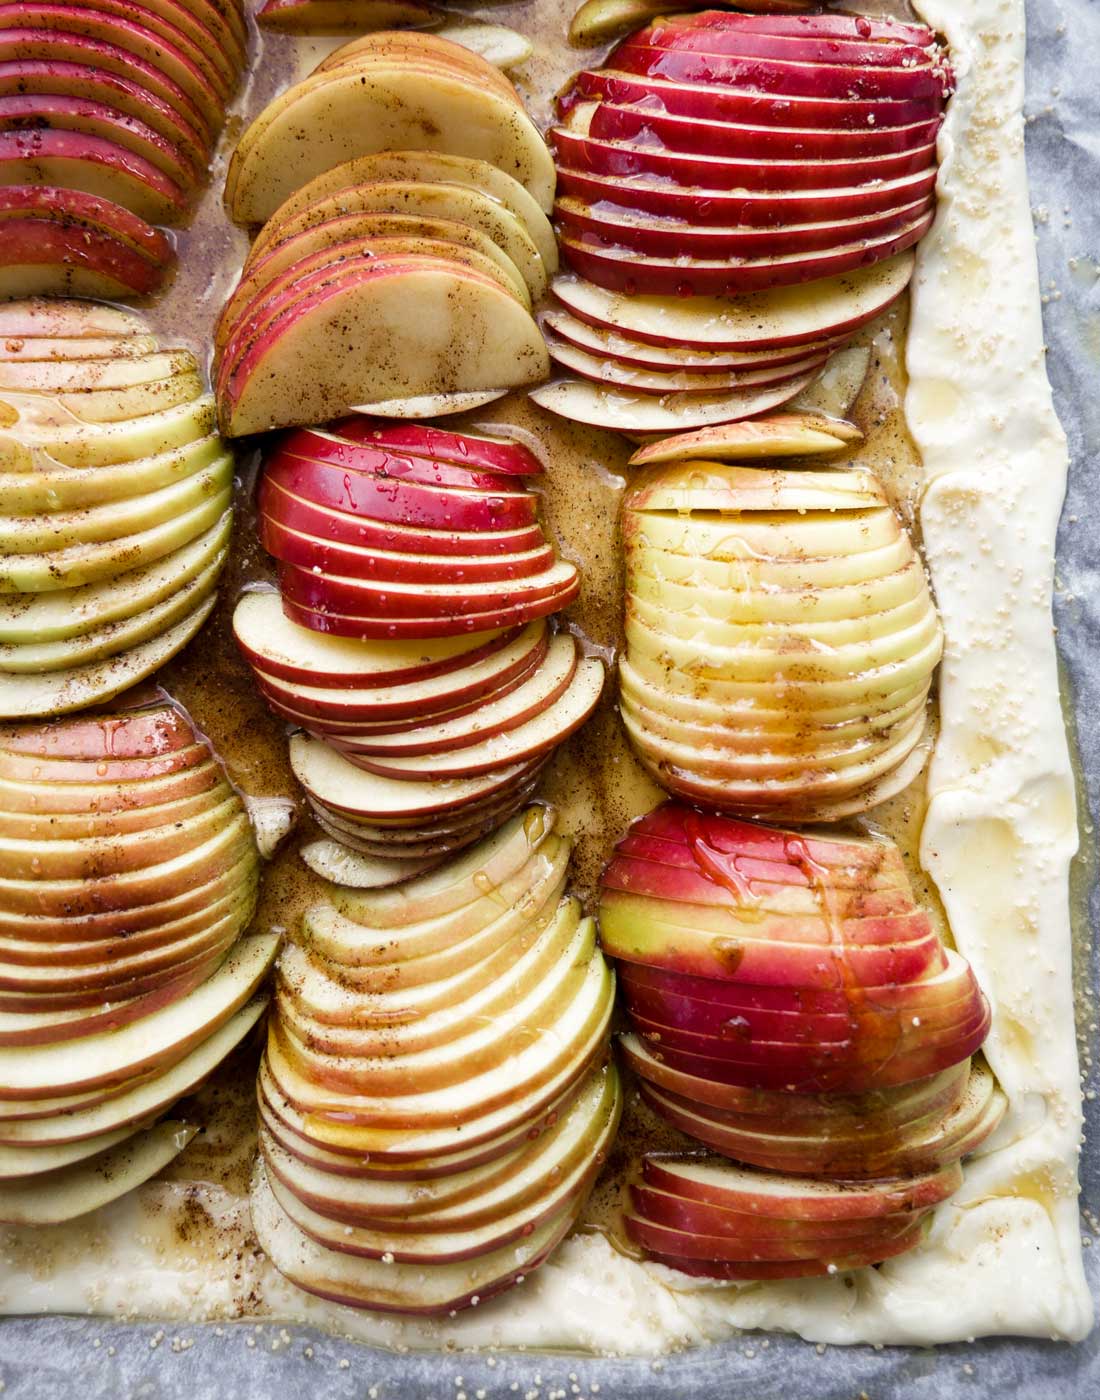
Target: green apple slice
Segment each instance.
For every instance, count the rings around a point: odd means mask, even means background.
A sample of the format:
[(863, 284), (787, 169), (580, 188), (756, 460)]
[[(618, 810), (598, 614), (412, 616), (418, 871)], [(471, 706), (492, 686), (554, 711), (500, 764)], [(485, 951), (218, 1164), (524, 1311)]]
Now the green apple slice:
[(10, 302), (0, 307), (0, 339), (17, 341), (26, 338), (43, 338), (133, 337), (144, 334), (147, 326), (136, 312), (99, 303), (76, 299), (34, 297)]
[(30, 1225), (59, 1224), (85, 1215), (136, 1188), (155, 1175), (184, 1149), (199, 1129), (173, 1122), (164, 1122), (97, 1156), (46, 1176), (0, 1185), (0, 1220), (7, 1224)]
[(134, 1126), (167, 1109), (172, 1104), (193, 1093), (259, 1022), (267, 1007), (267, 997), (261, 994), (252, 998), (192, 1050), (162, 1072), (92, 1106), (59, 1113), (51, 1117), (0, 1124), (0, 1166), (2, 1170), (5, 1152), (25, 1152), (29, 1161), (32, 1155), (51, 1146), (78, 1145), (113, 1131), (134, 1132)]
[(128, 389), (171, 378), (178, 374), (198, 374), (198, 366), (190, 350), (169, 352), (155, 352), (145, 356), (117, 357), (112, 354), (96, 361), (86, 357), (70, 361), (46, 361), (12, 362), (0, 359), (0, 393), (7, 390), (60, 395), (80, 392)]
[(234, 463), (231, 454), (224, 453), (207, 465), (200, 465), (201, 453), (189, 473), (156, 490), (120, 500), (114, 499), (75, 511), (58, 511), (45, 515), (0, 515), (0, 555), (11, 556), (68, 550), (80, 545), (95, 545), (134, 535), (189, 512), (210, 496), (225, 489), (232, 481)]
[(35, 451), (33, 470), (0, 472), (0, 490), (5, 507), (13, 515), (79, 510), (159, 490), (212, 464), (224, 453), (224, 442), (215, 435), (208, 435), (163, 453), (112, 466), (75, 468), (53, 459), (44, 451)]
[(140, 334), (111, 336), (34, 337), (30, 336), (0, 339), (0, 364), (21, 364), (27, 362), (68, 362), (86, 360), (123, 359), (141, 358), (159, 352), (159, 345), (155, 336)]
[(0, 595), (0, 671), (6, 667), (3, 658), (7, 649), (69, 641), (134, 617), (156, 607), (212, 569), (216, 572), (224, 561), (232, 529), (232, 513), (228, 511), (210, 529), (176, 551), (143, 568), (128, 570), (105, 582), (40, 594)]
[(228, 458), (210, 473), (200, 474), (207, 483), (220, 485), (216, 492), (187, 490), (187, 497), (199, 496), (199, 500), (178, 516), (167, 515), (150, 526), (119, 539), (76, 544), (46, 552), (0, 556), (0, 593), (53, 591), (102, 581), (125, 570), (143, 566), (174, 552), (212, 527), (231, 506), (232, 458)]
[(181, 650), (200, 629), (214, 607), (217, 594), (211, 594), (186, 617), (158, 637), (122, 655), (69, 671), (54, 672), (47, 675), (23, 676), (0, 672), (0, 717), (13, 719), (68, 714), (111, 699), (152, 674)]
[(868, 471), (835, 469), (830, 471), (804, 469), (797, 471), (713, 464), (703, 459), (690, 459), (644, 472), (630, 488), (623, 502), (624, 510), (640, 513), (670, 513), (680, 516), (693, 511), (725, 513), (762, 512), (862, 511), (888, 505), (882, 482)]
[(545, 212), (551, 208), (556, 180), (553, 162), (540, 134), (518, 104), (488, 86), (478, 87), (472, 76), (418, 67), (397, 57), (388, 65), (339, 68), (309, 77), (277, 98), (241, 137), (226, 177), (226, 204), (235, 223), (263, 223), (294, 193), (317, 175), (342, 162), (373, 152), (411, 150), (423, 146), (486, 162), (514, 174)]

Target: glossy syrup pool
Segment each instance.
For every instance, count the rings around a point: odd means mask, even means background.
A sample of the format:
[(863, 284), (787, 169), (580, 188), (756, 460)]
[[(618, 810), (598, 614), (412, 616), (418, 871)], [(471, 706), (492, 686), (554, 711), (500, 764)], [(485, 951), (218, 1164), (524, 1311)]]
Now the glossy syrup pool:
[[(252, 501), (259, 455), (246, 447), (240, 452), (234, 547), (216, 611), (193, 643), (157, 677), (166, 692), (186, 707), (224, 761), (232, 779), (247, 796), (290, 796), (298, 802), (298, 830), (265, 871), (257, 928), (291, 930), (317, 888), (295, 850), (315, 834), (287, 762), (286, 725), (266, 710), (233, 641), (230, 620), (241, 590), (274, 581), (274, 571), (257, 542)], [(537, 481), (547, 532), (582, 572), (582, 593), (563, 620), (612, 667), (621, 639), (623, 581), (617, 522), (632, 447), (624, 438), (554, 418), (515, 393), (485, 409), (446, 421), (455, 428), (488, 429), (521, 440), (543, 461), (546, 474)], [(221, 1271), (256, 1248), (237, 1212), (215, 1216), (201, 1206), (197, 1186), (246, 1197), (255, 1146), (254, 1076), (262, 1038), (257, 1033), (181, 1110), (203, 1128), (149, 1192), (150, 1231), (136, 1243), (150, 1261), (167, 1250), (186, 1257), (195, 1271)], [(293, 78), (307, 71), (341, 40), (298, 41), (254, 32), (251, 71), (224, 134), (210, 186), (190, 226), (179, 233), (180, 267), (172, 286), (143, 310), (167, 346), (186, 345), (208, 364), (214, 321), (235, 280), (249, 243), (224, 217), (220, 194), (228, 155), (245, 125)], [(631, 819), (650, 809), (664, 796), (634, 760), (617, 717), (615, 685), (610, 684), (598, 713), (550, 762), (540, 792), (559, 809), (559, 829), (576, 839), (571, 887), (591, 911), (600, 870)], [(856, 337), (873, 350), (867, 379), (851, 415), (867, 436), (854, 452), (828, 460), (868, 466), (880, 476), (908, 526), (916, 523), (923, 468), (904, 421), (906, 298)], [(513, 77), (534, 118), (544, 129), (552, 120), (552, 97), (579, 67), (597, 63), (603, 52), (571, 49), (565, 40), (573, 0), (537, 0), (465, 12), (471, 17), (513, 26), (532, 38), (536, 53)], [(694, 1145), (644, 1108), (628, 1081), (623, 1125), (578, 1228), (603, 1230), (622, 1251), (634, 1253), (620, 1226), (623, 1181), (639, 1151)], [(848, 828), (886, 833), (900, 843), (920, 898), (945, 936), (950, 934), (931, 883), (919, 868), (918, 847), (925, 807), (923, 778)], [(40, 1279), (99, 1246), (94, 1219), (72, 1228), (1, 1233), (7, 1259)], [(912, 17), (908, 4), (885, 1), (860, 7), (871, 13)], [(246, 1316), (255, 1300), (243, 1283), (231, 1311)]]

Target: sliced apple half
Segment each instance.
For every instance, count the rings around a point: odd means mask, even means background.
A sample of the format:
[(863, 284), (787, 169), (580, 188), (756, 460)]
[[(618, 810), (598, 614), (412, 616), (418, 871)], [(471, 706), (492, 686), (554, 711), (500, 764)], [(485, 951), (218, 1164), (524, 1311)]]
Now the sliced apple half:
[(235, 222), (264, 223), (291, 194), (331, 167), (370, 152), (415, 150), (426, 146), (470, 159), (480, 159), (514, 175), (545, 211), (549, 209), (554, 189), (553, 164), (541, 137), (517, 101), (500, 93), (497, 70), (485, 63), (480, 86), (473, 73), (432, 71), (396, 54), (388, 65), (348, 63), (307, 78), (277, 99), (243, 134), (227, 175), (226, 201)]
[(519, 220), (535, 244), (548, 275), (557, 271), (558, 259), (556, 240), (548, 218), (534, 198), (516, 178), (486, 161), (429, 150), (394, 150), (359, 156), (321, 173), (294, 193), (276, 210), (258, 235), (251, 256), (258, 256), (289, 221), (321, 207), (321, 201), (385, 180), (424, 185), (440, 184), (454, 185), (477, 192), (502, 206)]
[[(435, 392), (466, 392), (514, 387), (544, 377), (549, 367), (545, 347), (529, 312), (499, 285), (455, 263), (411, 255), (402, 262), (347, 263), (341, 279), (273, 316), (271, 325), (242, 358), (221, 388), (221, 413), (228, 432), (237, 435), (292, 423), (321, 421), (358, 404)], [(312, 365), (311, 373), (303, 378), (302, 365)]]

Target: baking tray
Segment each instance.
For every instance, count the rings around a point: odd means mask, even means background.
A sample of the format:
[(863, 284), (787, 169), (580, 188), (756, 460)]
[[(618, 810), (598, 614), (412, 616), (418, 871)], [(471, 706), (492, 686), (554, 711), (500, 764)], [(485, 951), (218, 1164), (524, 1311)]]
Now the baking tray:
[[(1100, 1395), (1100, 1329), (1079, 1345), (996, 1339), (932, 1348), (822, 1347), (784, 1336), (756, 1334), (655, 1360), (519, 1353), (390, 1353), (280, 1324), (138, 1325), (83, 1318), (11, 1318), (0, 1321), (0, 1397), (4, 1400), (310, 1400), (585, 1400), (639, 1400), (689, 1396), (704, 1400), (992, 1400), (1009, 1394), (1020, 1400), (1089, 1400)], [(1068, 719), (1078, 747), (1083, 846), (1074, 871), (1079, 1015), (1085, 1091), (1086, 1143), (1082, 1167), (1082, 1225), (1087, 1273), (1094, 1297), (1100, 1299), (1100, 1077), (1097, 1073), (1100, 891), (1095, 824), (1100, 814), (1100, 389), (1100, 90), (1094, 69), (1100, 46), (1100, 0), (1029, 0), (1027, 143), (1051, 375), (1057, 408), (1072, 448), (1070, 483), (1060, 534), (1055, 603)]]

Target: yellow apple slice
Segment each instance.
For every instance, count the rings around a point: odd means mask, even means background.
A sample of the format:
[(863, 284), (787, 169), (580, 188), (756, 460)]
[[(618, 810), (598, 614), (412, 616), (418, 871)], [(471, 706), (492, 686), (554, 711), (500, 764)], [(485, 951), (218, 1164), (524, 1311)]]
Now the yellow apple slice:
[(303, 215), (328, 197), (346, 195), (357, 188), (388, 181), (426, 185), (443, 184), (461, 187), (483, 196), (503, 207), (521, 223), (538, 251), (547, 274), (552, 275), (558, 267), (557, 242), (549, 219), (529, 192), (512, 175), (485, 161), (429, 150), (380, 151), (358, 157), (322, 172), (289, 197), (276, 211), (260, 231), (253, 246), (252, 256), (258, 256), (289, 221)]
[(226, 177), (226, 204), (235, 223), (263, 223), (296, 191), (330, 168), (368, 153), (428, 148), (487, 162), (515, 176), (544, 211), (550, 209), (556, 180), (553, 162), (541, 136), (522, 108), (489, 85), (477, 86), (475, 80), (403, 64), (397, 59), (388, 67), (378, 63), (359, 69), (352, 65), (309, 77), (276, 100), (242, 136)]
[[(0, 413), (0, 469), (9, 472), (36, 472), (42, 464), (51, 469), (57, 462), (78, 469), (115, 465), (168, 452), (211, 435), (216, 425), (214, 400), (206, 396), (174, 407), (162, 409), (132, 420), (92, 424), (82, 422), (70, 413), (60, 422), (56, 413), (46, 411), (41, 401), (24, 396), (17, 401), (6, 400), (2, 408), (12, 408), (11, 419)], [(42, 463), (42, 453), (49, 459)]]

